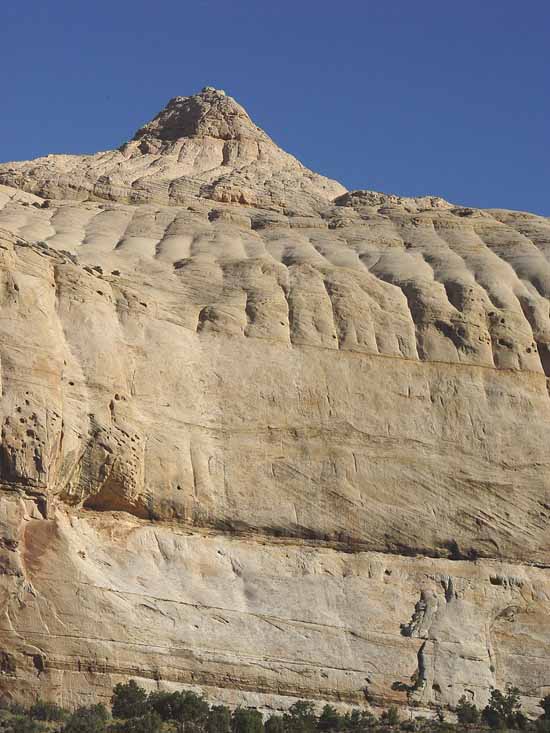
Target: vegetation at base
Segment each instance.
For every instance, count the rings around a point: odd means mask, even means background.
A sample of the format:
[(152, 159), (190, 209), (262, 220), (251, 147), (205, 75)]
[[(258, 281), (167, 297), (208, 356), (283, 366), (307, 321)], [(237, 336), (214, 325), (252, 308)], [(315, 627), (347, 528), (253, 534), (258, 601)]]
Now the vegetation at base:
[(115, 685), (111, 700), (111, 711), (101, 704), (78, 708), (73, 711), (66, 710), (54, 703), (38, 700), (28, 708), (14, 703), (0, 703), (0, 733), (370, 733), (387, 733), (401, 731), (415, 733), (478, 733), (495, 731), (531, 731), (535, 733), (550, 733), (550, 694), (542, 699), (539, 704), (543, 712), (537, 719), (531, 720), (522, 712), (518, 688), (509, 687), (503, 692), (497, 689), (492, 690), (488, 705), (482, 711), (463, 696), (455, 710), (457, 723), (446, 722), (444, 710), (438, 709), (435, 719), (418, 718), (403, 720), (397, 707), (391, 705), (378, 719), (369, 711), (357, 708), (343, 714), (331, 705), (325, 705), (319, 716), (311, 702), (300, 700), (293, 704), (286, 713), (264, 719), (260, 711), (252, 707), (238, 707), (232, 710), (223, 705), (210, 706), (204, 698), (190, 691), (163, 692), (159, 691), (148, 693), (132, 679), (128, 683)]

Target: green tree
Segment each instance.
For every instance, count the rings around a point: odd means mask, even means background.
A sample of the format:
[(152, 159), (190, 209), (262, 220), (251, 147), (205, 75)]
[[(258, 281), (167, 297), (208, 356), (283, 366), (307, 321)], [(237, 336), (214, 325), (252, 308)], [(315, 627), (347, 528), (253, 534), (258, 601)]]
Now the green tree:
[(489, 727), (497, 729), (512, 728), (524, 728), (527, 720), (521, 710), (521, 705), (519, 695), (519, 691), (517, 687), (507, 686), (505, 694), (496, 688), (492, 690), (489, 702), (482, 712), (482, 716), (483, 720)]
[(30, 717), (36, 720), (52, 722), (58, 722), (63, 720), (68, 717), (68, 712), (55, 703), (38, 700), (30, 707), (29, 712)]
[(375, 716), (366, 711), (355, 708), (351, 712), (346, 714), (344, 728), (355, 733), (364, 733), (372, 729), (377, 722)]
[(115, 686), (113, 692), (111, 699), (112, 713), (113, 717), (118, 718), (127, 719), (142, 716), (146, 711), (146, 705), (147, 695), (144, 689), (138, 686), (134, 680), (131, 678), (127, 684), (120, 683)]
[(159, 714), (155, 711), (149, 709), (144, 715), (125, 720), (124, 722), (118, 724), (116, 728), (116, 733), (160, 733), (162, 725), (162, 720)]
[(174, 702), (174, 719), (180, 723), (185, 725), (186, 730), (203, 730), (207, 722), (210, 709), (208, 704), (203, 697), (189, 691), (177, 693)]
[(389, 726), (395, 726), (400, 723), (400, 719), (398, 710), (395, 705), (391, 705), (387, 710), (382, 713), (380, 720), (382, 724)]
[(283, 716), (285, 728), (290, 733), (311, 733), (316, 730), (317, 720), (312, 702), (300, 700), (295, 703), (289, 708), (288, 713)]
[(153, 710), (161, 717), (163, 721), (174, 720), (175, 700), (174, 693), (163, 691), (156, 691), (151, 693), (150, 693), (147, 699), (147, 707)]
[(317, 727), (319, 731), (339, 731), (344, 727), (345, 719), (337, 711), (333, 706), (327, 704), (324, 707), (318, 720)]
[(217, 706), (214, 706), (210, 709), (207, 720), (206, 727), (207, 733), (230, 733), (231, 729), (231, 710), (226, 706), (221, 705)]
[(163, 721), (176, 721), (179, 726), (178, 730), (185, 728), (189, 730), (202, 730), (206, 727), (210, 709), (208, 704), (204, 698), (190, 691), (178, 691), (174, 692), (154, 692), (150, 694), (147, 700), (148, 707), (157, 713)]
[(265, 723), (265, 729), (266, 733), (285, 733), (285, 725), (283, 717), (279, 715), (272, 715)]
[(255, 709), (238, 707), (234, 711), (232, 716), (231, 727), (233, 733), (263, 733), (264, 729), (262, 717), (261, 713)]
[(459, 700), (456, 711), (458, 722), (463, 726), (475, 725), (479, 723), (480, 714), (478, 709), (475, 704), (472, 703), (463, 695)]
[(87, 707), (80, 707), (71, 714), (63, 728), (63, 733), (103, 733), (106, 729), (106, 724), (109, 718), (109, 713), (103, 704), (98, 704)]

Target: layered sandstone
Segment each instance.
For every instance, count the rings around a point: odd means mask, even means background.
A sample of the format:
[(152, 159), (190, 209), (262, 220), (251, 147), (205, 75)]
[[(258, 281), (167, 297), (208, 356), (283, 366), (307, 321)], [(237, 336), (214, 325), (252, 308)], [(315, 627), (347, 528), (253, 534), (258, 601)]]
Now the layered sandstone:
[(550, 640), (550, 575), (548, 571), (550, 491), (546, 432), (550, 424), (547, 376), (550, 372), (550, 220), (530, 214), (459, 207), (435, 197), (409, 199), (367, 191), (350, 191), (310, 171), (278, 147), (229, 96), (208, 88), (195, 97), (177, 97), (121, 149), (91, 156), (56, 156), (0, 166), (0, 235), (2, 317), (0, 321), (2, 592), (0, 687), (12, 697), (49, 696), (67, 704), (107, 697), (112, 683), (133, 675), (147, 685), (201, 687), (213, 698), (279, 707), (298, 696), (323, 700), (453, 706), (463, 693), (483, 705), (492, 686), (518, 685), (529, 707), (550, 690), (545, 674)]

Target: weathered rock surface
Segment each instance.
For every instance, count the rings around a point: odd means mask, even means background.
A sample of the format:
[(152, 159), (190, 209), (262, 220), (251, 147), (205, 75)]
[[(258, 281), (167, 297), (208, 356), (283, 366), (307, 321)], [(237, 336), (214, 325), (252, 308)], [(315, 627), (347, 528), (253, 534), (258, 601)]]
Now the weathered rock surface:
[(365, 700), (451, 706), (465, 693), (482, 705), (492, 685), (517, 684), (530, 707), (550, 688), (545, 672), (550, 654), (550, 482), (547, 435), (550, 424), (550, 220), (510, 211), (466, 209), (433, 197), (409, 199), (367, 191), (347, 192), (338, 184), (309, 171), (275, 145), (232, 98), (209, 88), (194, 97), (176, 98), (120, 150), (89, 156), (50, 156), (33, 162), (0, 164), (0, 365), (1, 405), (0, 489), (1, 561), (0, 689), (16, 698), (47, 694), (67, 704), (109, 696), (111, 684), (131, 675), (150, 685), (198, 685), (214, 698), (281, 706), (296, 696), (365, 704)]
[(131, 202), (183, 203), (192, 194), (219, 201), (258, 205), (265, 208), (286, 208), (307, 211), (319, 209), (319, 200), (328, 201), (346, 191), (344, 187), (305, 168), (293, 157), (276, 146), (266, 133), (256, 126), (243, 108), (223, 92), (207, 87), (200, 94), (189, 97), (174, 97), (157, 117), (138, 131), (132, 140), (119, 149), (89, 156), (67, 155), (48, 156), (26, 163), (14, 163), (2, 167), (0, 182), (49, 197), (83, 200), (93, 198)]

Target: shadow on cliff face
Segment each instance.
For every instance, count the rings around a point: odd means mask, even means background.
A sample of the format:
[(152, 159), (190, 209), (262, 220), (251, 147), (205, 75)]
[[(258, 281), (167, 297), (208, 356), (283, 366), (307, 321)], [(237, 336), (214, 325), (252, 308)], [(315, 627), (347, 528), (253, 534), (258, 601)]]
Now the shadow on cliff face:
[(90, 496), (83, 502), (83, 508), (98, 511), (126, 512), (139, 518), (153, 520), (155, 519), (154, 513), (139, 500), (134, 502), (125, 496), (124, 492), (124, 488), (115, 482), (107, 481), (97, 493)]

